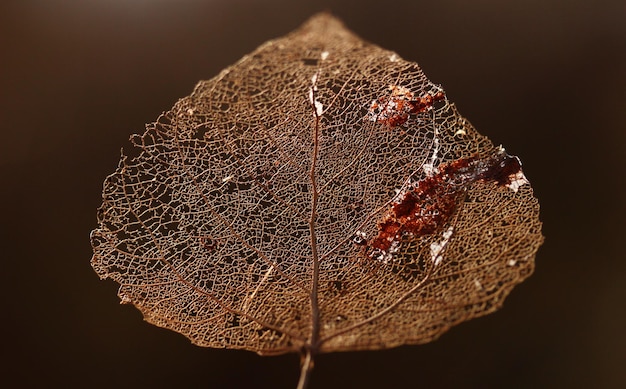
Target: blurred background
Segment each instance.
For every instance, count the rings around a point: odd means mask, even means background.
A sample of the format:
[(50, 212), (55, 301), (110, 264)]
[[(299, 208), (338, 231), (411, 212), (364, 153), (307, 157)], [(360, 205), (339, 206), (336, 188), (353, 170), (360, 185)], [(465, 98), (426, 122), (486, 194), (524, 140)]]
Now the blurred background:
[(541, 203), (546, 241), (538, 253), (536, 274), (515, 289), (499, 312), (459, 325), (431, 344), (382, 351), (329, 354), (318, 357), (312, 388), (386, 387), (487, 388), (626, 387), (626, 256), (624, 252), (625, 225), (626, 79), (626, 7), (623, 1), (535, 0), (343, 1), (160, 0), (20, 1), (4, 0), (0, 6), (0, 218), (3, 380), (13, 387), (157, 387), (216, 388), (226, 387), (295, 388), (298, 376), (298, 356), (262, 357), (243, 351), (204, 349), (191, 345), (183, 336), (145, 323), (135, 308), (118, 304), (116, 283), (100, 281), (90, 267), (89, 232), (96, 227), (96, 210), (101, 202), (102, 181), (117, 167), (121, 147), (130, 148), (128, 138), (191, 92), (197, 81), (210, 78), (265, 41), (289, 33), (317, 11), (330, 10), (363, 38), (419, 63), (431, 81), (442, 84), (450, 98), (478, 130), (519, 157)]

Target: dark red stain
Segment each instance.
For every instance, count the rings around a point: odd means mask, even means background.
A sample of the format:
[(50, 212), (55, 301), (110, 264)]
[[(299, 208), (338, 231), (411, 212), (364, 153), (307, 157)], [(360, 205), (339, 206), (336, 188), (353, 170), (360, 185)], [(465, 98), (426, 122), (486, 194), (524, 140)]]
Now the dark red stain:
[(212, 252), (213, 251), (217, 248), (217, 241), (209, 236), (204, 235), (199, 237), (201, 245), (208, 251)]
[(456, 208), (462, 194), (470, 184), (478, 181), (487, 182), (494, 182), (502, 186), (509, 184), (515, 175), (521, 171), (521, 163), (517, 157), (508, 155), (501, 149), (489, 156), (485, 157), (472, 156), (467, 158), (461, 158), (438, 167), (439, 172), (418, 182), (415, 188), (405, 193), (399, 202), (393, 204), (378, 224), (379, 234), (368, 243), (368, 250), (371, 257), (389, 250), (394, 242), (399, 242), (406, 236), (414, 238), (432, 234), (439, 230), (446, 224)]
[(421, 97), (416, 100), (409, 101), (410, 111), (411, 114), (417, 114), (425, 111), (431, 107), (436, 102), (445, 99), (445, 94), (441, 91), (439, 91), (433, 95), (431, 94), (427, 94), (423, 97)]
[[(422, 97), (413, 98), (412, 93), (388, 97), (380, 97), (376, 103), (375, 101), (369, 109), (374, 112), (381, 110), (378, 114), (376, 121), (391, 127), (396, 127), (402, 125), (409, 119), (410, 115), (416, 115), (431, 108), (436, 101), (444, 100), (445, 96), (444, 92), (440, 91), (433, 94), (429, 93)], [(392, 106), (393, 104), (393, 108), (388, 108)]]

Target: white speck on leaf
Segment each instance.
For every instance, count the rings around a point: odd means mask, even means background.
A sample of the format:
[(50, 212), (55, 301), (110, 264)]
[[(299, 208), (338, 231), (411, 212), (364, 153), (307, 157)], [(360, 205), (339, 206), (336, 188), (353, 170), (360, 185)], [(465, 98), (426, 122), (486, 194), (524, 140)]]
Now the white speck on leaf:
[(323, 104), (317, 100), (315, 98), (315, 93), (318, 89), (316, 84), (317, 84), (318, 77), (319, 75), (319, 71), (312, 76), (311, 80), (312, 84), (311, 88), (309, 88), (309, 101), (314, 107), (316, 116), (320, 117), (323, 113)]
[(517, 192), (520, 187), (525, 184), (528, 184), (529, 182), (526, 178), (522, 171), (518, 171), (515, 175), (512, 176), (511, 182), (506, 185), (509, 188), (515, 192)]
[(452, 235), (454, 229), (451, 225), (442, 235), (443, 239), (439, 242), (435, 242), (431, 243), (430, 247), (431, 253), (431, 257), (435, 265), (435, 266), (439, 265), (442, 259), (443, 259), (442, 254)]

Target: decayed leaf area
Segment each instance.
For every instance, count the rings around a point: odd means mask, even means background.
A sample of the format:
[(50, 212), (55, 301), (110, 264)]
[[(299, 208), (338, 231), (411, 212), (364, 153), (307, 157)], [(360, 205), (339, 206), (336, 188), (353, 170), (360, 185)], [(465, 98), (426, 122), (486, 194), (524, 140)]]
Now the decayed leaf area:
[(131, 137), (137, 157), (123, 156), (116, 171), (105, 181), (98, 228), (92, 232), (93, 266), (100, 277), (118, 281), (121, 301), (135, 305), (150, 323), (177, 331), (201, 346), (246, 349), (265, 355), (310, 350), (321, 352), (386, 348), (431, 341), (457, 323), (495, 311), (514, 286), (532, 274), (535, 253), (542, 242), (538, 203), (519, 167), (503, 170), (505, 154), (461, 117), (441, 87), (430, 82), (415, 63), (407, 62), (394, 53), (360, 40), (329, 14), (321, 14), (287, 36), (266, 43), (211, 80), (200, 82), (189, 96), (180, 100), (142, 134)]

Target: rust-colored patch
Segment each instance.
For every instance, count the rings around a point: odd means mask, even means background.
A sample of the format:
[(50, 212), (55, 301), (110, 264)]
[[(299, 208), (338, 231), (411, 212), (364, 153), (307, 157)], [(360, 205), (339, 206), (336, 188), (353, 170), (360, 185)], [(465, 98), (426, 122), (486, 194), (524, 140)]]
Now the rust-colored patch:
[(203, 235), (199, 237), (199, 239), (201, 244), (204, 248), (206, 250), (210, 252), (215, 251), (218, 245), (218, 244), (217, 240), (207, 235)]
[(456, 160), (448, 163), (439, 165), (437, 173), (421, 180), (410, 190), (400, 195), (398, 200), (394, 202), (378, 224), (378, 235), (369, 241), (366, 250), (370, 258), (380, 259), (387, 263), (392, 255), (397, 251), (398, 246), (404, 238), (417, 238), (435, 233), (443, 228), (449, 220), (457, 206), (459, 198), (470, 184), (478, 181), (487, 182), (494, 182), (502, 186), (508, 186), (522, 174), (520, 161), (517, 157), (508, 155), (503, 149), (499, 149), (491, 155), (486, 157), (473, 156)]
[(390, 86), (391, 92), (390, 96), (382, 96), (373, 101), (369, 109), (369, 114), (370, 120), (392, 127), (396, 127), (402, 125), (409, 119), (410, 115), (416, 115), (431, 108), (435, 102), (445, 99), (445, 94), (441, 91), (434, 93), (428, 93), (420, 97), (415, 97), (414, 93), (401, 86)]

